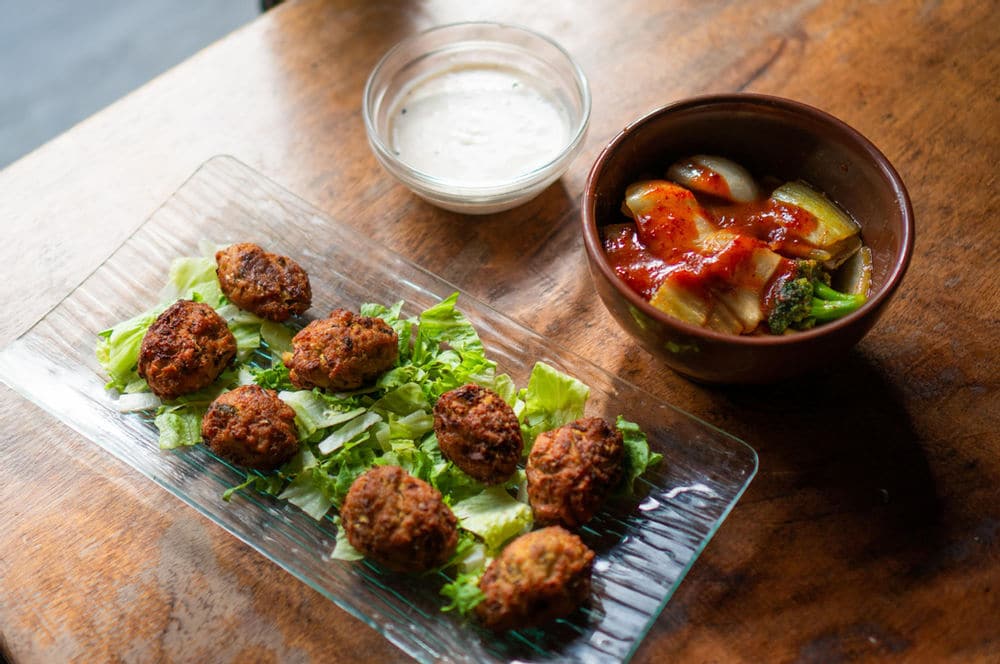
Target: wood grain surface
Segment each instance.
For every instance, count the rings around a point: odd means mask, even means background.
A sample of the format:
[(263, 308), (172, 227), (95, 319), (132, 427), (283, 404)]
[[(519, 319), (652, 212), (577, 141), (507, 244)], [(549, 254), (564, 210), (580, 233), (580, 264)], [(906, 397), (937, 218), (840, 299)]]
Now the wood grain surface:
[[(996, 357), (998, 249), (997, 163), (1000, 159), (1000, 10), (993, 1), (811, 0), (760, 2), (705, 0), (582, 2), (378, 1), (285, 3), (0, 172), (1, 345), (25, 331), (89, 274), (204, 161), (216, 154), (231, 154), (324, 210), (597, 364), (748, 441), (760, 453), (760, 474), (676, 593), (635, 656), (635, 662), (997, 661), (1000, 656), (1000, 370)], [(578, 231), (579, 203), (586, 175), (600, 148), (627, 122), (665, 103), (695, 94), (743, 90), (786, 96), (820, 107), (860, 130), (890, 158), (908, 185), (917, 218), (916, 250), (903, 286), (879, 323), (851, 354), (820, 373), (770, 388), (707, 388), (682, 380), (629, 342), (594, 296)], [(0, 651), (14, 662), (99, 661), (393, 661), (404, 656), (382, 637), (6, 387), (0, 387)], [(593, 116), (586, 147), (565, 176), (533, 202), (507, 213), (474, 219), (432, 208), (386, 177), (367, 147), (360, 110), (363, 82), (376, 61), (394, 42), (425, 27), (473, 18), (517, 22), (554, 37), (577, 58), (593, 85)]]

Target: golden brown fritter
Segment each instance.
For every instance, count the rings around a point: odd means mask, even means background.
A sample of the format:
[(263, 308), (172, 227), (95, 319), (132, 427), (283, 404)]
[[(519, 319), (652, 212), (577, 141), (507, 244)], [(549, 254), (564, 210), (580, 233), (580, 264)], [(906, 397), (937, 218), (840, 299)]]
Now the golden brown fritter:
[(214, 453), (240, 466), (265, 471), (277, 468), (296, 454), (299, 448), (294, 410), (280, 399), (275, 391), (255, 385), (244, 385), (218, 396), (210, 406), (202, 421), (202, 436), (205, 442)]
[(292, 342), (293, 352), (284, 354), (283, 361), (288, 368), (291, 382), (300, 389), (322, 388), (338, 391), (357, 389), (374, 380), (395, 365), (398, 357), (398, 337), (394, 330), (382, 319), (356, 315), (347, 310), (336, 309), (327, 318), (313, 321), (295, 335)]
[(179, 300), (160, 314), (147, 331), (140, 345), (137, 370), (140, 377), (144, 378), (154, 394), (167, 401), (203, 388), (213, 383), (237, 353), (236, 341), (223, 318), (208, 305), (187, 300)]
[(268, 252), (254, 243), (238, 243), (216, 252), (217, 273), (223, 293), (238, 307), (270, 320), (282, 321), (305, 312), (311, 304), (311, 287), (307, 273), (292, 258)]
[(538, 436), (530, 452), (526, 468), (528, 496), (537, 522), (563, 525), (571, 529), (583, 524), (592, 518), (611, 490), (620, 482), (623, 470), (624, 448), (621, 432), (601, 418), (583, 418)]
[(497, 484), (509, 478), (515, 470), (522, 454), (523, 444), (519, 423), (513, 410), (496, 392), (475, 384), (467, 384), (443, 394), (436, 403), (434, 410), (434, 428), (441, 452), (459, 468), (477, 480), (487, 484)]
[(421, 572), (443, 565), (453, 554), (457, 545), (457, 520), (437, 489), (396, 466), (378, 466), (368, 471), (354, 481), (344, 501), (341, 511), (342, 526), (351, 545), (367, 557), (391, 570), (402, 572)]
[(588, 599), (591, 586), (591, 575), (594, 553), (574, 534), (558, 526), (551, 526), (522, 535), (509, 544), (486, 570), (479, 585), (485, 597), (476, 607), (476, 614), (485, 626), (497, 632), (540, 625), (555, 619), (567, 616)]

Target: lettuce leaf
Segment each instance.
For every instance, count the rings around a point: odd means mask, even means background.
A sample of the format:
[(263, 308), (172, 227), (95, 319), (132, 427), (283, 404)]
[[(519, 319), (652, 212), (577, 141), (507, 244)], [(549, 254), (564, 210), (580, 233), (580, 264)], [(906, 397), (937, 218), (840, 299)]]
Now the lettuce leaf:
[(331, 427), (348, 421), (364, 413), (367, 409), (361, 408), (346, 408), (335, 400), (317, 391), (296, 390), (279, 392), (279, 397), (296, 412), (296, 422), (300, 438), (304, 439), (308, 438), (317, 431)]
[(194, 299), (202, 301), (217, 310), (229, 302), (223, 294), (216, 273), (216, 263), (213, 257), (199, 256), (177, 258), (172, 261), (168, 275), (167, 283), (160, 296), (161, 303), (171, 303), (179, 299)]
[(431, 433), (420, 446), (420, 450), (430, 459), (431, 465), (428, 477), (423, 478), (442, 493), (446, 503), (450, 505), (481, 492), (485, 486), (462, 471), (450, 461), (444, 458), (440, 450), (437, 439), (435, 434)]
[(286, 391), (290, 392), (296, 389), (290, 380), (288, 368), (279, 360), (266, 369), (251, 367), (249, 369), (255, 383), (264, 388), (275, 390), (279, 392)]
[(413, 476), (429, 483), (433, 471), (434, 463), (433, 459), (425, 452), (416, 447), (412, 441), (396, 441), (390, 449), (375, 461), (375, 465), (392, 465), (399, 466)]
[[(362, 412), (337, 428), (320, 442), (317, 447), (320, 453), (327, 455), (342, 447), (351, 446), (352, 442), (358, 443), (363, 442), (362, 436), (378, 423), (383, 421), (380, 415), (373, 411), (366, 411), (358, 409)], [(355, 410), (349, 412), (359, 412)]]
[(523, 411), (519, 414), (525, 446), (524, 454), (527, 455), (537, 435), (543, 432), (548, 431), (583, 417), (585, 404), (589, 396), (589, 386), (543, 362), (537, 362), (534, 366), (526, 389), (522, 390), (522, 396), (524, 403)]
[(280, 358), (283, 353), (292, 351), (292, 340), (296, 332), (282, 323), (266, 320), (260, 322), (260, 334), (261, 338), (268, 346), (271, 351), (272, 358)]
[(622, 433), (625, 450), (623, 476), (622, 484), (620, 488), (621, 492), (631, 496), (634, 492), (634, 483), (637, 478), (646, 472), (649, 467), (658, 464), (662, 459), (662, 455), (658, 453), (651, 453), (646, 435), (636, 423), (629, 421), (618, 415), (616, 425), (617, 429)]
[(471, 382), (487, 385), (494, 384), (496, 365), (486, 357), (484, 347), (475, 329), (465, 316), (454, 307), (459, 293), (455, 293), (420, 314), (411, 359), (422, 379), (420, 383), (428, 397), (434, 400), (445, 392)]
[(285, 482), (285, 478), (280, 474), (262, 475), (254, 471), (247, 474), (246, 480), (242, 483), (226, 490), (222, 495), (224, 501), (229, 502), (234, 494), (244, 489), (251, 488), (261, 493), (268, 495), (277, 496), (280, 492)]
[(430, 413), (418, 410), (404, 416), (400, 416), (389, 412), (389, 440), (409, 439), (415, 441), (420, 439), (433, 430), (434, 418)]
[(400, 415), (408, 415), (418, 412), (427, 412), (431, 410), (430, 404), (420, 385), (413, 382), (407, 382), (387, 392), (371, 405), (371, 409), (383, 413), (394, 413)]
[(338, 527), (336, 538), (335, 548), (331, 554), (331, 559), (346, 561), (359, 561), (364, 559), (364, 555), (352, 546), (347, 538), (346, 533), (342, 527)]
[(472, 573), (463, 573), (458, 575), (455, 580), (443, 586), (440, 591), (441, 595), (452, 601), (442, 607), (441, 611), (456, 611), (463, 617), (468, 616), (477, 605), (485, 599), (485, 594), (479, 589), (479, 584), (483, 571)]
[(414, 351), (414, 363), (420, 363), (424, 356), (437, 352), (441, 344), (445, 344), (460, 353), (485, 359), (485, 351), (477, 332), (465, 316), (455, 308), (458, 296), (457, 291), (437, 304), (420, 313), (418, 330)]
[(159, 432), (159, 449), (167, 450), (187, 446), (192, 446), (202, 442), (201, 429), (201, 421), (206, 409), (187, 406), (170, 408), (161, 407), (155, 418), (154, 422)]
[(462, 528), (479, 536), (485, 543), (489, 551), (497, 551), (507, 540), (531, 529), (533, 522), (533, 515), (530, 506), (511, 497), (503, 486), (493, 486), (485, 489), (480, 493), (455, 504), (452, 509)]
[(129, 386), (140, 381), (145, 385), (137, 372), (137, 364), (141, 342), (148, 328), (162, 311), (163, 307), (157, 307), (125, 321), (99, 333), (96, 354), (97, 359), (110, 378), (105, 389), (114, 389), (122, 393), (128, 391)]
[(302, 470), (284, 489), (277, 497), (281, 500), (285, 500), (298, 507), (314, 519), (318, 520), (322, 519), (334, 503), (325, 490), (328, 483), (327, 478), (313, 466)]
[(148, 385), (137, 375), (137, 361), (142, 340), (150, 326), (167, 307), (180, 299), (186, 299), (205, 302), (214, 308), (226, 321), (236, 340), (238, 360), (245, 361), (261, 344), (261, 328), (264, 320), (231, 304), (223, 294), (217, 277), (214, 257), (210, 256), (178, 257), (171, 264), (166, 285), (161, 293), (159, 303), (149, 310), (99, 333), (95, 356), (110, 378), (106, 387), (122, 393), (148, 390)]

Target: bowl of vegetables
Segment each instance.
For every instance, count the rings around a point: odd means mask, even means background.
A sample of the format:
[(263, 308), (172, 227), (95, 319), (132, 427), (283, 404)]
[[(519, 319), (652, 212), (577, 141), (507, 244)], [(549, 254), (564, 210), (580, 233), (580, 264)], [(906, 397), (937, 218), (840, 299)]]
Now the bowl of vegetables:
[(901, 178), (885, 156), (859, 132), (821, 110), (791, 100), (755, 94), (729, 94), (698, 97), (667, 105), (626, 126), (602, 151), (589, 174), (584, 195), (582, 222), (589, 267), (598, 294), (615, 319), (647, 349), (683, 376), (706, 383), (770, 383), (829, 364), (858, 343), (876, 322), (905, 274), (912, 252), (914, 233), (912, 206)]

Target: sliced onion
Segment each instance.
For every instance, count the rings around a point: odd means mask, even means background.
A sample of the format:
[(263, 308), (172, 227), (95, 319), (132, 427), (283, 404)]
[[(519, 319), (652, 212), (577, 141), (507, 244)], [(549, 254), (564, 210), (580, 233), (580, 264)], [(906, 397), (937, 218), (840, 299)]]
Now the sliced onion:
[(760, 196), (757, 185), (748, 171), (737, 163), (722, 157), (710, 155), (695, 155), (675, 162), (668, 170), (667, 177), (686, 188), (735, 202), (747, 202), (755, 200)]
[(817, 221), (816, 226), (800, 237), (813, 246), (828, 251), (835, 256), (848, 254), (848, 251), (835, 251), (835, 246), (860, 233), (860, 227), (848, 214), (821, 192), (801, 180), (784, 184), (772, 192), (771, 198), (784, 204), (800, 208), (811, 214)]

